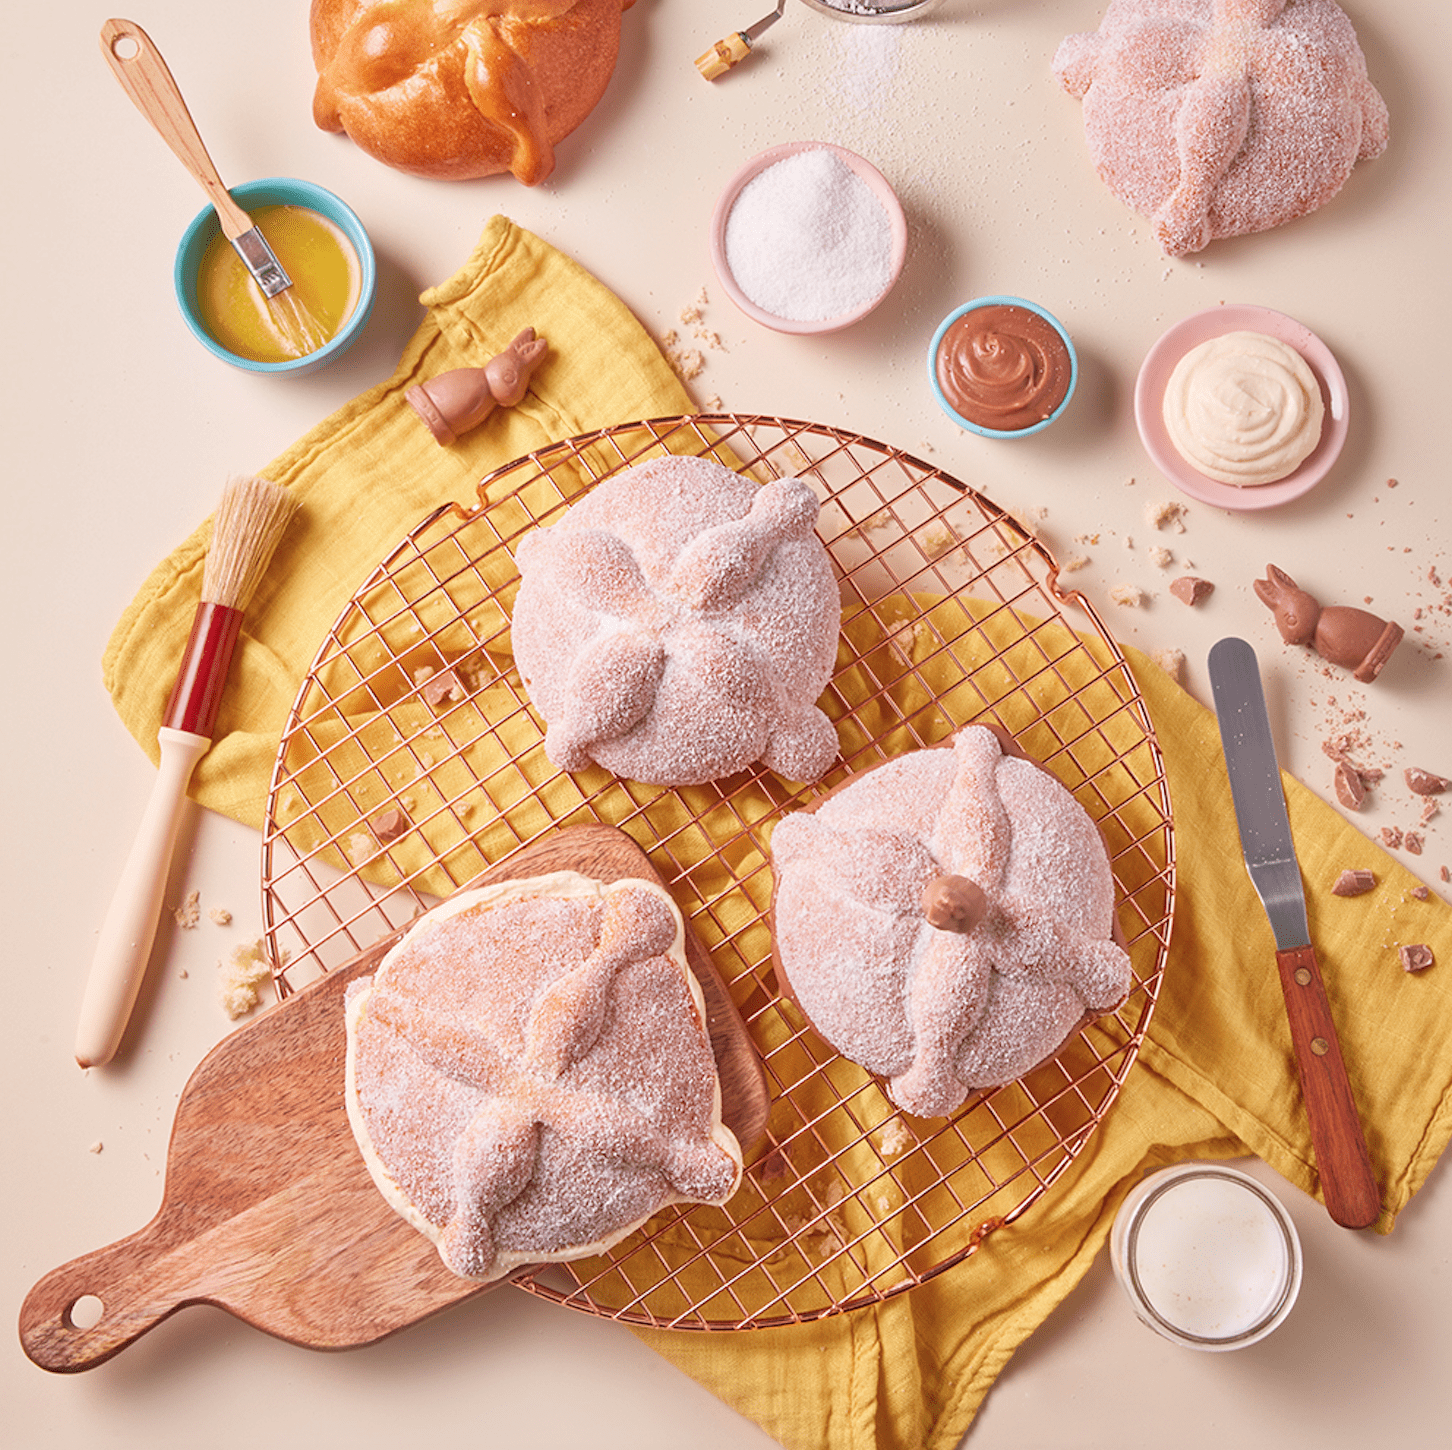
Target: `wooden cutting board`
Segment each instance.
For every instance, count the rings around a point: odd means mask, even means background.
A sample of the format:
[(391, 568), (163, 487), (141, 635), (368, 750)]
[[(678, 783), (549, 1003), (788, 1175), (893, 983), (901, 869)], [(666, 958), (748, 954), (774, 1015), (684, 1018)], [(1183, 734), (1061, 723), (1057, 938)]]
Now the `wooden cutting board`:
[[(391, 1210), (371, 1180), (351, 1133), (344, 1098), (344, 992), (350, 981), (373, 970), (401, 932), (316, 981), (219, 1044), (199, 1065), (182, 1092), (173, 1128), (162, 1207), (149, 1225), (124, 1240), (71, 1261), (39, 1280), (22, 1305), (19, 1330), (26, 1354), (42, 1368), (67, 1373), (99, 1365), (185, 1304), (211, 1303), (280, 1338), (317, 1349), (366, 1344), (488, 1288), (447, 1271), (432, 1243)], [(720, 977), (688, 923), (687, 954), (707, 1002), (708, 1025), (722, 1078), (724, 1118), (748, 1153), (764, 1131), (769, 1101), (760, 1061)], [(603, 881), (661, 878), (632, 838), (611, 826), (564, 829), (523, 849), (486, 872), (471, 886), (571, 869)], [(103, 1312), (91, 1328), (74, 1324), (73, 1309), (85, 1295), (100, 1299)]]

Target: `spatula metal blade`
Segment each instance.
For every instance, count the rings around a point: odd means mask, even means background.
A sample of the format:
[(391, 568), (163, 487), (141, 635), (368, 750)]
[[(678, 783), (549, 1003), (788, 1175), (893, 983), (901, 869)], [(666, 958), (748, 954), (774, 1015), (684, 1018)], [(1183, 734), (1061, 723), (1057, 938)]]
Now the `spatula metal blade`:
[(1303, 885), (1295, 852), (1256, 655), (1248, 642), (1230, 636), (1217, 642), (1208, 654), (1213, 696), (1241, 842), (1248, 872), (1268, 915), (1278, 950), (1307, 946), (1310, 941)]

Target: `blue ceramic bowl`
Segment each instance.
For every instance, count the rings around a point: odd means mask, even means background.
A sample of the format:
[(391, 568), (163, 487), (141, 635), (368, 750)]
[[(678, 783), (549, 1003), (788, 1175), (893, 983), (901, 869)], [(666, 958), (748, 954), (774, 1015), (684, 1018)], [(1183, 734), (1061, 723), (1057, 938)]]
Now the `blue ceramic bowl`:
[[(1037, 304), (1015, 296), (996, 295), (977, 298), (955, 309), (941, 323), (934, 334), (927, 356), (928, 378), (936, 401), (946, 414), (961, 427), (985, 438), (1010, 439), (1027, 437), (1041, 432), (1059, 418), (1067, 407), (1077, 386), (1078, 368), (1077, 354), (1067, 331), (1055, 317)], [(1023, 308), (1043, 318), (1059, 335), (1067, 349), (1070, 365), (1069, 383), (1064, 396), (1053, 412), (1038, 422), (1026, 427), (1009, 430), (998, 430), (975, 423), (958, 413), (944, 393), (937, 375), (936, 362), (940, 346), (947, 331), (959, 318), (972, 311), (992, 305), (1005, 305)]]
[(196, 282), (204, 250), (219, 230), (217, 215), (210, 205), (197, 215), (186, 230), (177, 251), (173, 273), (175, 292), (184, 321), (200, 343), (212, 354), (235, 367), (258, 373), (299, 375), (316, 371), (343, 353), (358, 338), (371, 312), (376, 288), (376, 260), (366, 229), (351, 208), (333, 193), (313, 183), (293, 178), (276, 177), (254, 181), (230, 188), (233, 198), (246, 210), (268, 205), (294, 205), (309, 209), (333, 222), (343, 232), (357, 255), (361, 271), (359, 298), (340, 330), (322, 348), (298, 358), (275, 362), (259, 361), (241, 356), (224, 347), (206, 329), (198, 308)]

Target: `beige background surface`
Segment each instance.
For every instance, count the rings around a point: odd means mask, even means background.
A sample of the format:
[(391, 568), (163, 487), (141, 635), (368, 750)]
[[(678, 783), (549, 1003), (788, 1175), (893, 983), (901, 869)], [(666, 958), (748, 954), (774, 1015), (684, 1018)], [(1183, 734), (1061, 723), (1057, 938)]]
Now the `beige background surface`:
[[(120, 1060), (83, 1075), (70, 1059), (76, 1007), (96, 932), (151, 783), (151, 767), (118, 724), (98, 680), (109, 629), (148, 569), (210, 511), (226, 474), (255, 469), (338, 404), (386, 375), (420, 314), (415, 297), (465, 260), (486, 217), (501, 210), (584, 263), (660, 333), (706, 288), (706, 324), (721, 335), (694, 387), (701, 403), (849, 426), (925, 456), (1012, 509), (1041, 510), (1050, 547), (1092, 557), (1079, 579), (1125, 641), (1186, 652), (1188, 688), (1205, 699), (1204, 651), (1222, 634), (1241, 633), (1260, 649), (1283, 762), (1330, 799), (1322, 739), (1344, 710), (1361, 707), (1377, 756), (1452, 774), (1450, 620), (1427, 573), (1452, 574), (1446, 431), (1452, 26), (1442, 0), (1348, 6), (1392, 115), (1392, 145), (1316, 217), (1172, 263), (1090, 171), (1076, 103), (1056, 90), (1048, 63), (1062, 36), (1097, 25), (1101, 0), (947, 0), (934, 19), (899, 28), (845, 26), (795, 4), (736, 73), (708, 86), (691, 62), (717, 36), (756, 18), (765, 0), (637, 0), (613, 85), (544, 185), (428, 183), (392, 173), (310, 123), (311, 69), (302, 0), (251, 0), (245, 7), (151, 0), (133, 13), (166, 54), (226, 180), (294, 174), (329, 185), (360, 211), (380, 253), (380, 299), (364, 339), (341, 363), (308, 380), (259, 379), (212, 361), (185, 333), (171, 300), (171, 254), (201, 195), (117, 87), (96, 46), (106, 7), (83, 2), (9, 8), (4, 29), (3, 448), (6, 516), (5, 915), (3, 1298), (13, 1311), (44, 1271), (143, 1226), (159, 1204), (172, 1109), (192, 1066), (231, 1026), (215, 1000), (215, 965), (234, 941), (259, 931), (257, 837), (199, 812), (185, 826), (171, 887), (234, 910), (232, 929), (161, 930), (148, 990)], [(386, 1446), (421, 1441), (504, 1446), (761, 1447), (767, 1438), (616, 1327), (503, 1290), (367, 1350), (324, 1356), (276, 1342), (208, 1308), (183, 1311), (103, 1368), (67, 1380), (30, 1366), (12, 1337), (0, 1352), (4, 1439), (15, 1446)], [(1337, 1230), (1313, 1202), (1252, 1164), (1285, 1198), (1307, 1247), (1306, 1287), (1289, 1324), (1242, 1355), (1198, 1356), (1161, 1343), (1134, 1320), (1103, 1259), (1005, 1372), (965, 1442), (973, 1450), (1003, 1447), (1424, 1444), (1439, 1438), (1452, 1342), (1452, 1184), (1444, 1163), (1388, 1241)], [(1185, 535), (1160, 539), (1218, 588), (1194, 613), (1171, 598), (1147, 551), (1146, 502), (1175, 496), (1139, 447), (1130, 401), (1139, 359), (1168, 325), (1222, 300), (1265, 303), (1313, 327), (1342, 361), (1352, 393), (1351, 439), (1331, 477), (1306, 499), (1258, 516), (1191, 506)], [(766, 145), (793, 139), (833, 139), (870, 157), (898, 188), (912, 224), (908, 266), (894, 295), (863, 325), (826, 339), (768, 333), (737, 314), (711, 278), (704, 231), (717, 190), (740, 162)], [(937, 411), (924, 379), (924, 349), (936, 323), (956, 302), (991, 291), (1031, 296), (1068, 323), (1083, 359), (1081, 390), (1063, 422), (1037, 440), (999, 445), (965, 436)], [(1249, 585), (1272, 559), (1332, 602), (1360, 602), (1421, 629), (1374, 687), (1362, 690), (1281, 646)], [(1452, 816), (1441, 817), (1413, 865), (1435, 889), (1452, 855)], [(1387, 787), (1364, 814), (1363, 827), (1408, 823), (1406, 793)], [(1121, 580), (1150, 591), (1143, 609), (1116, 609), (1107, 594)]]

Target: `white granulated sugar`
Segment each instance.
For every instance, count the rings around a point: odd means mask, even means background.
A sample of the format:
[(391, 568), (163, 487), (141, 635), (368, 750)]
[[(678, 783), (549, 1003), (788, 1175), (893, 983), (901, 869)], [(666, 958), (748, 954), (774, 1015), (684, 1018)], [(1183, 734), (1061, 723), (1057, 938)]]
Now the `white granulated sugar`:
[(725, 233), (726, 262), (740, 290), (761, 309), (789, 321), (815, 321), (837, 317), (866, 306), (885, 291), (891, 280), (892, 231), (888, 213), (866, 182), (832, 151), (816, 147), (793, 154), (765, 169), (742, 189), (728, 217)]

